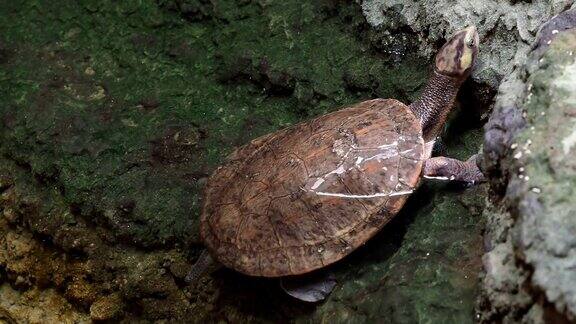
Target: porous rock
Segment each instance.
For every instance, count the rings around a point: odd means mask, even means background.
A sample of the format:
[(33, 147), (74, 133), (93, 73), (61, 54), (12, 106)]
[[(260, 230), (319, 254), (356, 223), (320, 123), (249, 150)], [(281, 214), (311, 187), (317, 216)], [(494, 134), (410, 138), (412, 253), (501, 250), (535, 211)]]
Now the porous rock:
[(122, 310), (123, 306), (123, 302), (121, 298), (118, 294), (110, 294), (112, 295), (102, 297), (94, 302), (90, 307), (90, 316), (92, 320), (111, 320), (119, 316)]
[(395, 30), (403, 28), (409, 28), (419, 35), (423, 40), (420, 51), (424, 53), (434, 51), (434, 45), (445, 39), (458, 30), (470, 25), (474, 25), (478, 27), (482, 45), (477, 68), (473, 78), (480, 83), (485, 83), (494, 88), (498, 86), (500, 80), (512, 71), (515, 64), (523, 62), (534, 40), (539, 27), (553, 16), (573, 5), (573, 0), (500, 1), (496, 0), (479, 0), (457, 1), (446, 0), (434, 1), (378, 0), (367, 0), (362, 3), (363, 12), (367, 20), (372, 26), (384, 30)]
[(576, 165), (574, 157), (576, 109), (576, 9), (571, 9), (557, 16), (542, 27), (525, 64), (517, 67), (501, 85), (492, 117), (486, 127), (484, 166), (491, 178), (494, 205), (487, 210), (487, 226), (485, 246), (488, 251), (483, 259), (485, 272), (482, 282), (482, 291), (478, 306), (482, 321), (529, 322), (576, 321), (576, 274), (573, 270), (576, 263), (576, 227), (574, 191), (576, 180)]

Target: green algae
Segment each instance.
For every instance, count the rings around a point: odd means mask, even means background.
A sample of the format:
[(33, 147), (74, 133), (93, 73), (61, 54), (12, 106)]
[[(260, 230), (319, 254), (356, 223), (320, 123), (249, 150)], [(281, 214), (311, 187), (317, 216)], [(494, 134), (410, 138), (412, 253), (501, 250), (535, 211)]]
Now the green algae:
[[(206, 177), (233, 148), (258, 136), (367, 98), (390, 97), (408, 102), (414, 99), (428, 77), (428, 63), (410, 50), (412, 39), (372, 46), (378, 35), (364, 29), (364, 21), (357, 7), (336, 1), (303, 2), (299, 1), (85, 1), (58, 3), (31, 0), (0, 4), (0, 64), (0, 122), (0, 174), (9, 177), (22, 202), (18, 214), (23, 225), (64, 250), (114, 270), (113, 274), (91, 274), (103, 295), (119, 289), (124, 298), (140, 306), (140, 315), (147, 319), (187, 318), (191, 315), (216, 320), (270, 322), (293, 320), (372, 320), (391, 319), (395, 322), (422, 322), (467, 321), (472, 318), (473, 270), (462, 280), (461, 266), (471, 260), (477, 238), (476, 213), (470, 212), (474, 193), (447, 192), (444, 186), (426, 186), (409, 201), (410, 206), (371, 243), (334, 268), (341, 285), (326, 303), (317, 308), (304, 306), (284, 296), (276, 282), (247, 278), (225, 270), (215, 274), (215, 279), (195, 290), (181, 287), (185, 264), (168, 279), (161, 258), (151, 257), (133, 270), (126, 263), (134, 248), (161, 254), (161, 248), (176, 248), (181, 258), (189, 254), (189, 245), (198, 243), (197, 226), (202, 186)], [(477, 151), (481, 131), (458, 130), (448, 138), (448, 155), (465, 159)], [(94, 231), (109, 247), (115, 247), (115, 255), (89, 250), (91, 240), (75, 243), (75, 238)], [(198, 300), (191, 306), (182, 300), (182, 290)], [(405, 52), (388, 49), (387, 45), (401, 42)], [(128, 283), (104, 289), (120, 277)], [(32, 206), (39, 210), (27, 213)]]
[[(386, 61), (353, 33), (362, 18), (349, 9), (336, 16), (328, 3), (306, 3), (277, 1), (196, 3), (210, 9), (210, 17), (201, 22), (189, 21), (180, 9), (184, 3), (143, 1), (56, 3), (26, 1), (2, 4), (1, 11), (7, 13), (0, 20), (3, 44), (11, 54), (3, 66), (1, 90), (5, 102), (2, 114), (7, 124), (2, 131), (3, 155), (28, 166), (32, 174), (49, 180), (51, 185), (59, 187), (67, 201), (84, 217), (112, 228), (117, 235), (139, 244), (154, 245), (188, 240), (199, 211), (199, 178), (205, 177), (231, 149), (255, 137), (370, 96), (372, 91), (387, 97), (407, 98), (405, 92), (417, 90), (425, 80), (426, 68), (413, 62), (387, 69)], [(377, 81), (368, 89), (350, 91), (346, 82), (348, 75)], [(129, 212), (117, 211), (124, 203), (131, 206)]]

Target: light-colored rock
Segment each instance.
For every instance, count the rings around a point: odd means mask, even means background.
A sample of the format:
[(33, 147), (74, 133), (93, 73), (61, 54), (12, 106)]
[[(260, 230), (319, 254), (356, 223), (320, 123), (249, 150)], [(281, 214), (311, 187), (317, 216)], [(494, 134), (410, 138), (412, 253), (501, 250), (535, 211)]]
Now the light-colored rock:
[(500, 1), (496, 0), (472, 0), (454, 1), (450, 0), (430, 1), (400, 0), (364, 0), (361, 7), (367, 20), (373, 27), (393, 30), (403, 25), (408, 26), (423, 39), (421, 51), (431, 56), (433, 49), (432, 44), (436, 44), (458, 30), (470, 25), (474, 25), (478, 27), (481, 38), (482, 46), (479, 58), (480, 62), (473, 77), (477, 81), (488, 84), (495, 88), (503, 77), (510, 73), (515, 65), (523, 63), (540, 26), (552, 17), (573, 5), (573, 0)]
[(85, 314), (78, 311), (63, 298), (56, 290), (52, 289), (39, 290), (35, 288), (24, 292), (17, 291), (11, 288), (9, 284), (2, 284), (0, 287), (0, 313), (0, 323), (29, 323), (33, 324), (48, 323), (79, 323), (90, 323), (90, 318)]
[(500, 319), (534, 322), (548, 322), (554, 319), (576, 321), (576, 217), (576, 203), (574, 191), (576, 184), (576, 163), (574, 151), (574, 128), (576, 124), (576, 9), (572, 9), (554, 18), (542, 28), (525, 65), (516, 69), (503, 83), (496, 101), (495, 110), (486, 128), (485, 143), (485, 166), (495, 191), (504, 194), (488, 214), (486, 244), (489, 251), (484, 258), (486, 274), (483, 279), (483, 290), (479, 307), (482, 311), (482, 320), (488, 322)]

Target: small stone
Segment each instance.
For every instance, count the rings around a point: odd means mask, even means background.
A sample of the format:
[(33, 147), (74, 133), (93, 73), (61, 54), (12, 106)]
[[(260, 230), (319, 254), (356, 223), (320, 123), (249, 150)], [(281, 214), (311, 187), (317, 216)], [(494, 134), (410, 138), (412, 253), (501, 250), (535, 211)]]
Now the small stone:
[(71, 283), (70, 282), (66, 288), (65, 293), (66, 298), (77, 303), (85, 305), (90, 305), (96, 300), (97, 296), (96, 290), (92, 284), (87, 282), (83, 279), (78, 278), (74, 278)]
[(17, 214), (16, 214), (12, 208), (5, 208), (3, 212), (3, 215), (5, 219), (12, 223), (16, 221), (18, 218)]
[(18, 275), (15, 282), (16, 285), (20, 285), (24, 283), (26, 281), (24, 277), (20, 275)]
[(106, 92), (104, 88), (101, 86), (99, 85), (95, 87), (95, 91), (90, 95), (88, 99), (91, 100), (96, 100), (94, 101), (100, 100), (106, 97)]
[(93, 68), (91, 67), (87, 67), (84, 72), (87, 75), (91, 76), (95, 75), (95, 72)]

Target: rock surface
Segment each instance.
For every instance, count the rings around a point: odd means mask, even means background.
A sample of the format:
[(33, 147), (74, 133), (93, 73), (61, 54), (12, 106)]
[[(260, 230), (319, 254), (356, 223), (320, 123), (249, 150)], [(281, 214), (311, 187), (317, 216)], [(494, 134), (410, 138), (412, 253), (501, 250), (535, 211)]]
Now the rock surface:
[(54, 289), (39, 289), (35, 288), (22, 292), (14, 289), (7, 283), (0, 285), (0, 323), (14, 324), (19, 323), (41, 324), (44, 323), (90, 323), (90, 317), (78, 310), (72, 305)]
[(576, 137), (576, 9), (572, 9), (556, 17), (543, 26), (525, 64), (518, 67), (501, 85), (494, 112), (486, 127), (485, 154), (485, 167), (492, 177), (492, 187), (496, 195), (493, 206), (487, 212), (486, 248), (490, 251), (483, 258), (486, 273), (479, 308), (482, 312), (482, 322), (537, 322), (576, 321), (576, 227), (574, 191), (576, 187), (576, 166), (574, 162)]
[(557, 14), (567, 9), (573, 4), (573, 0), (500, 1), (496, 0), (475, 0), (453, 1), (449, 0), (431, 1), (397, 0), (363, 0), (362, 5), (364, 14), (371, 25), (381, 29), (388, 34), (398, 30), (409, 28), (425, 41), (421, 42), (421, 51), (433, 51), (433, 45), (445, 39), (458, 30), (470, 25), (476, 25), (479, 31), (482, 45), (479, 58), (480, 62), (473, 76), (478, 83), (487, 84), (492, 89), (497, 88), (502, 78), (510, 73), (515, 64), (523, 63), (538, 30), (541, 25)]

